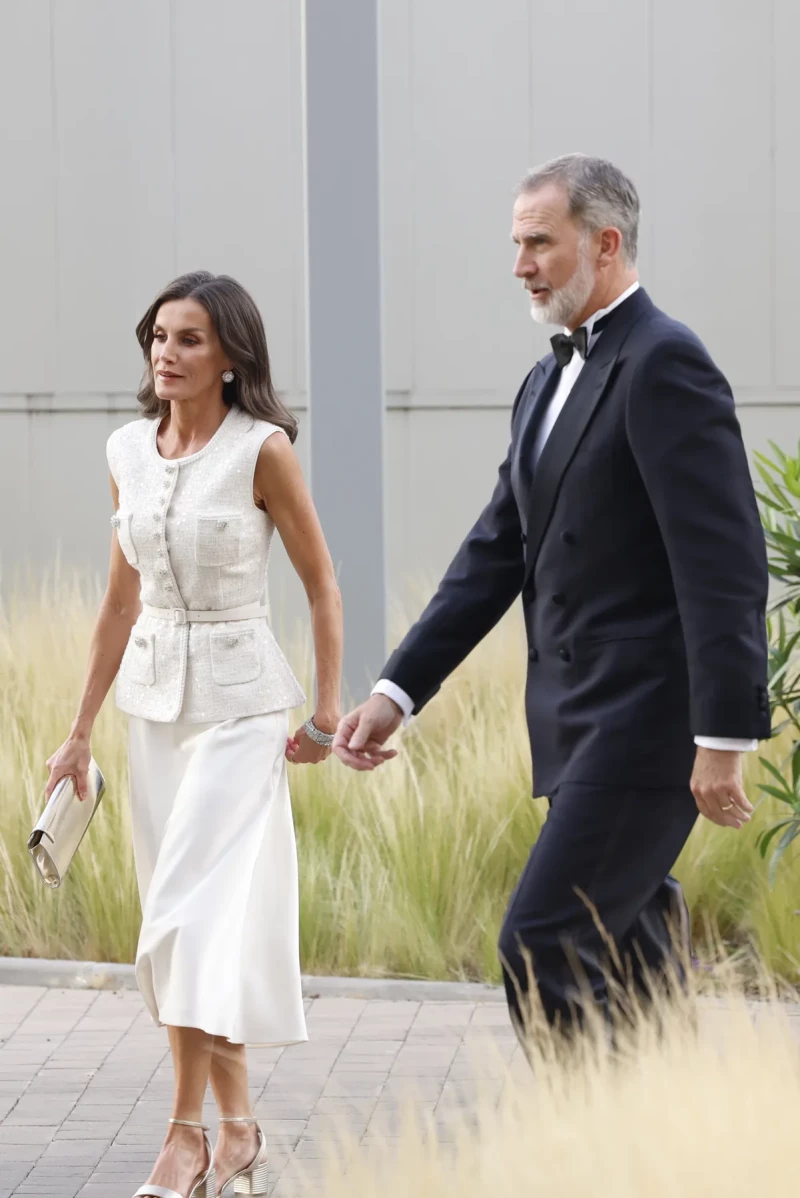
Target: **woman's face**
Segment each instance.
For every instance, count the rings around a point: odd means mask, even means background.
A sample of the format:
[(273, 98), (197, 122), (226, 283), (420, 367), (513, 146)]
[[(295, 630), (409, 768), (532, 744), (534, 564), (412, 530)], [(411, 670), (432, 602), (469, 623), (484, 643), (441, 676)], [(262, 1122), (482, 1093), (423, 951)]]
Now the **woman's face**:
[(180, 402), (220, 394), (222, 386), (222, 373), (232, 367), (224, 351), (211, 318), (205, 307), (194, 299), (168, 301), (162, 305), (157, 313), (154, 325), (154, 337), (151, 349), (151, 360), (156, 394), (159, 399)]

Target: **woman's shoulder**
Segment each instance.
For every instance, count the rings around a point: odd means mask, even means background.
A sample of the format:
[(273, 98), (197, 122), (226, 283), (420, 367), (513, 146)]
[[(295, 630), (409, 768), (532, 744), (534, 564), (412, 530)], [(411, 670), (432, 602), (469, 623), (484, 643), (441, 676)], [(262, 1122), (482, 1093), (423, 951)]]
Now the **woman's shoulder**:
[(149, 435), (152, 419), (141, 416), (114, 429), (107, 438), (106, 447), (106, 456), (113, 475), (117, 479), (116, 465), (120, 456), (130, 449), (133, 445), (143, 443)]
[(113, 430), (107, 440), (107, 445), (124, 445), (133, 440), (146, 438), (153, 422), (152, 418), (140, 416), (122, 425)]
[(272, 432), (281, 431), (279, 426), (265, 419), (247, 414), (250, 424), (248, 431), (252, 436), (269, 436)]
[[(257, 455), (263, 448), (266, 453), (273, 452), (285, 438), (284, 430), (279, 426), (267, 420), (254, 417), (250, 417), (251, 423), (247, 430), (247, 437)], [(284, 435), (275, 438), (276, 432)]]

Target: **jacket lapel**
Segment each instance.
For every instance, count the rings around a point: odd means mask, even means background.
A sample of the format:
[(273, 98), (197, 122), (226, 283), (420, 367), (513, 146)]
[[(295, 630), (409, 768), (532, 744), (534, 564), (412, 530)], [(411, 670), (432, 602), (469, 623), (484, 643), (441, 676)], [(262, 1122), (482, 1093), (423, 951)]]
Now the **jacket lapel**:
[(531, 455), (533, 444), (540, 421), (553, 392), (557, 372), (555, 358), (550, 357), (538, 363), (531, 377), (526, 396), (521, 402), (513, 437), (514, 443), (511, 466), (511, 485), (518, 505), (523, 532), (531, 481)]
[(534, 471), (527, 502), (525, 584), (532, 573), (553, 512), (564, 474), (605, 394), (617, 359), (625, 340), (636, 323), (653, 304), (641, 288), (619, 308), (620, 320), (610, 322), (590, 354), (548, 438)]

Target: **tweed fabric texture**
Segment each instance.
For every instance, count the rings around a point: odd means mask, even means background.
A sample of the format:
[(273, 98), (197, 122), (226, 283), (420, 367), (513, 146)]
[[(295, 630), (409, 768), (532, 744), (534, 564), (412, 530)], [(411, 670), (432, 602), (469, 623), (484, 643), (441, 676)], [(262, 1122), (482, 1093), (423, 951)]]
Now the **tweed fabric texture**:
[[(111, 518), (124, 556), (139, 573), (141, 602), (157, 607), (188, 610), (222, 610), (250, 603), (267, 604), (267, 570), (274, 523), (253, 501), (253, 480), (258, 453), (264, 440), (280, 430), (269, 422), (257, 420), (234, 404), (207, 445), (195, 454), (172, 460), (162, 458), (156, 445), (159, 419), (139, 418), (115, 430), (107, 440), (107, 463), (119, 490), (119, 507)], [(129, 714), (163, 722), (209, 722), (292, 708), (305, 703), (305, 695), (276, 642), (266, 617), (233, 621), (181, 624), (141, 614), (133, 627), (116, 679), (115, 698), (118, 707)]]

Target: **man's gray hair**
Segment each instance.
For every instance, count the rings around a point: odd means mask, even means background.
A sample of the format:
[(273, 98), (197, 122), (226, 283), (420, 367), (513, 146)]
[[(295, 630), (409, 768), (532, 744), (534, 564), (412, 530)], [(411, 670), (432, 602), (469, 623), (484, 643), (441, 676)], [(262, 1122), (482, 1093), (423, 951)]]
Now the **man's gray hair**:
[(555, 183), (563, 187), (567, 195), (571, 216), (591, 233), (606, 227), (618, 228), (622, 236), (622, 253), (627, 264), (633, 267), (637, 256), (640, 206), (638, 194), (634, 185), (621, 170), (607, 160), (578, 153), (574, 153), (551, 160), (528, 172), (519, 186), (518, 194), (527, 194), (536, 191), (548, 183)]

